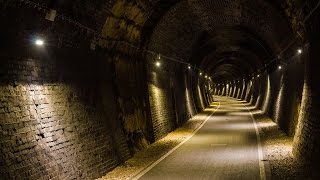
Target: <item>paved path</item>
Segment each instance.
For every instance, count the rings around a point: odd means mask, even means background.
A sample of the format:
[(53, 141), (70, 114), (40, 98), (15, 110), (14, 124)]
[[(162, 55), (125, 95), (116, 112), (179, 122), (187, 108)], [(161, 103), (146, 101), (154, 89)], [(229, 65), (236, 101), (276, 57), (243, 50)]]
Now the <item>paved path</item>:
[(235, 179), (256, 180), (265, 178), (264, 165), (258, 158), (262, 159), (261, 148), (258, 144), (259, 141), (257, 129), (245, 102), (230, 98), (220, 97), (215, 97), (219, 102), (219, 108), (216, 102), (206, 111), (215, 111), (210, 118), (204, 117), (208, 119), (203, 126), (196, 134), (163, 160), (143, 175), (140, 179), (189, 179), (215, 179), (219, 180), (228, 179)]

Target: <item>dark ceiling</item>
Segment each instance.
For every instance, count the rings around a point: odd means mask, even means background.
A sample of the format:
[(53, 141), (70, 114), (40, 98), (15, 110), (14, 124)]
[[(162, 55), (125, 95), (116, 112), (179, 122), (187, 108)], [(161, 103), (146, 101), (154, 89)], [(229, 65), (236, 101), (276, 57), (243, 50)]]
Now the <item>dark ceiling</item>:
[[(2, 19), (10, 24), (25, 22), (31, 24), (25, 27), (28, 32), (32, 31), (34, 22), (43, 22), (46, 11), (52, 8), (57, 10), (58, 14), (56, 21), (43, 23), (47, 33), (52, 33), (55, 39), (66, 39), (76, 45), (85, 38), (81, 38), (85, 33), (90, 34), (86, 43), (99, 32), (104, 39), (122, 41), (184, 61), (203, 70), (207, 74), (219, 81), (243, 78), (263, 70), (270, 61), (282, 53), (292, 39), (296, 37), (296, 32), (300, 25), (299, 14), (307, 14), (313, 8), (316, 1), (286, 0), (150, 0), (146, 1), (142, 0), (56, 0), (32, 0), (8, 0), (0, 6), (4, 15), (6, 10), (12, 14), (20, 12), (16, 9), (14, 13), (9, 7), (13, 4), (18, 5), (21, 9), (26, 8), (30, 14), (41, 13), (41, 19), (37, 20), (31, 17), (29, 22), (26, 15), (19, 19), (16, 15), (14, 20)], [(73, 27), (77, 27), (79, 31), (69, 31), (69, 23)], [(103, 41), (99, 41), (99, 46), (106, 46)], [(20, 14), (26, 14), (25, 10), (21, 10)], [(18, 32), (22, 32), (22, 28), (16, 28)]]
[(292, 32), (291, 25), (277, 3), (264, 0), (187, 0), (176, 3), (164, 14), (155, 27), (148, 43), (148, 48), (156, 51), (174, 55), (177, 58), (183, 59), (200, 68), (217, 80), (227, 80), (244, 78), (263, 69), (289, 42), (294, 36)]

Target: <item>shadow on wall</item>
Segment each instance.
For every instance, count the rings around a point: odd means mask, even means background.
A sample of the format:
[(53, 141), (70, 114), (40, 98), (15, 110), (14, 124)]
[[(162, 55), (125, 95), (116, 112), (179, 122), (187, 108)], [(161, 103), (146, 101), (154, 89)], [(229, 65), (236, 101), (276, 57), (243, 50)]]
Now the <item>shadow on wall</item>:
[[(13, 177), (18, 178), (27, 177), (31, 174), (43, 177), (55, 175), (60, 178), (98, 178), (131, 156), (132, 148), (139, 146), (139, 142), (143, 143), (146, 126), (146, 105), (145, 96), (142, 85), (134, 82), (141, 81), (138, 72), (143, 73), (139, 68), (139, 63), (126, 67), (110, 53), (100, 52), (91, 52), (72, 49), (56, 49), (52, 48), (48, 51), (23, 52), (18, 49), (19, 55), (2, 52), (0, 66), (0, 102), (1, 151), (8, 155), (1, 157), (1, 177), (8, 178)], [(130, 77), (126, 81), (116, 82), (127, 73), (129, 68), (131, 70)]]

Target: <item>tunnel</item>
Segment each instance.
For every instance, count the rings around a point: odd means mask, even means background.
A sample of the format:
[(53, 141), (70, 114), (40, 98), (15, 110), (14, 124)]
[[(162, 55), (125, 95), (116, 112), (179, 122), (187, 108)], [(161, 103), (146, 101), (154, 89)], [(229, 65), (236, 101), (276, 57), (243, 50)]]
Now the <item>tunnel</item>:
[(0, 179), (170, 179), (320, 179), (320, 75), (317, 71), (320, 66), (320, 1), (312, 0), (93, 0), (0, 0), (1, 17), (0, 47)]

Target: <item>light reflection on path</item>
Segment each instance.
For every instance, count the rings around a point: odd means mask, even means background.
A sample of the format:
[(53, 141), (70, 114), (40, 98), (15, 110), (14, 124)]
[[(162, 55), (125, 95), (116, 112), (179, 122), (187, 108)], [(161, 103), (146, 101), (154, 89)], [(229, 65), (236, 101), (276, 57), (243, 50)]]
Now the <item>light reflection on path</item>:
[[(261, 179), (260, 172), (257, 139), (254, 125), (249, 112), (249, 109), (256, 113), (260, 113), (260, 111), (253, 110), (255, 108), (249, 106), (246, 102), (240, 101), (232, 98), (218, 97), (214, 99), (220, 101), (220, 107), (196, 134), (171, 154), (154, 167), (139, 179), (227, 179), (242, 179), (251, 180)], [(212, 111), (215, 109), (211, 107), (206, 111)]]

